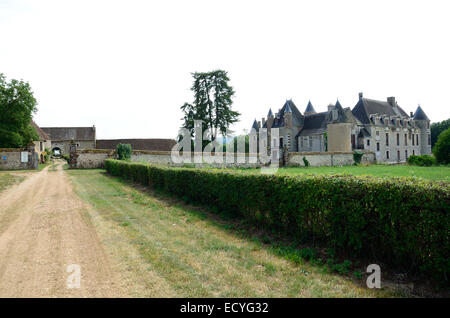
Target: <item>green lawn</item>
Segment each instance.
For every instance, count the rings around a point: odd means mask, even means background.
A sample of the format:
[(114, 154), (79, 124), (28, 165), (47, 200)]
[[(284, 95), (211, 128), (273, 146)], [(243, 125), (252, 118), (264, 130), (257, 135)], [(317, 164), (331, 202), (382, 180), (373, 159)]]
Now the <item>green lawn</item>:
[(85, 217), (96, 229), (106, 251), (118, 265), (134, 296), (157, 297), (387, 297), (405, 295), (384, 286), (380, 291), (366, 288), (364, 278), (352, 279), (330, 273), (325, 265), (317, 265), (304, 261), (294, 263), (277, 254), (271, 246), (241, 234), (228, 223), (199, 208), (186, 205), (180, 201), (142, 188), (137, 188), (124, 181), (109, 176), (102, 170), (66, 170), (74, 185), (75, 191), (89, 206)]
[[(343, 166), (329, 167), (290, 167), (278, 169), (277, 174), (284, 175), (315, 174), (340, 174), (363, 175), (369, 175), (386, 178), (393, 177), (415, 177), (429, 180), (450, 182), (450, 167), (446, 166), (421, 167), (417, 166), (401, 165), (383, 165), (378, 165)], [(259, 169), (243, 169), (237, 171), (254, 172), (259, 172)]]

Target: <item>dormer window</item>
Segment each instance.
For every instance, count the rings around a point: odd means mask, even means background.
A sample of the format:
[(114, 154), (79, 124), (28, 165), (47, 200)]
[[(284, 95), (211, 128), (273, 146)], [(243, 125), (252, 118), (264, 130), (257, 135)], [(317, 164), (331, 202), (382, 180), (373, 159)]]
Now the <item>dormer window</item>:
[(338, 120), (338, 111), (335, 109), (333, 109), (332, 112), (332, 120), (334, 121)]

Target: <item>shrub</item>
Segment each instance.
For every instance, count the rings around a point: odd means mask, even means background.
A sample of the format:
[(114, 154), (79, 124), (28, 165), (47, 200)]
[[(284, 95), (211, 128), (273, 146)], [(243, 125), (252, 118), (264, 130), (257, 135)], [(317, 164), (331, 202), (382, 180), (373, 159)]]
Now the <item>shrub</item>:
[(408, 157), (408, 164), (412, 165), (421, 166), (431, 166), (435, 164), (436, 164), (436, 160), (433, 156), (427, 155), (423, 155), (419, 156), (415, 155), (412, 155)]
[(354, 164), (357, 165), (361, 163), (362, 155), (363, 157), (363, 152), (359, 151), (354, 151), (353, 154)]
[(309, 161), (305, 158), (307, 157), (304, 157), (302, 158), (305, 166), (306, 167), (310, 166), (309, 165)]
[(449, 211), (450, 203), (450, 184), (445, 182), (433, 182), (407, 178), (396, 178), (388, 179), (365, 176), (342, 175), (338, 176), (316, 175), (289, 176), (239, 173), (206, 170), (162, 167), (109, 159), (104, 162), (108, 172), (114, 176), (119, 176), (172, 194), (181, 198), (186, 197), (190, 202), (216, 207), (218, 212), (225, 213), (234, 217), (243, 218), (272, 230), (288, 233), (296, 239), (321, 241), (328, 245), (332, 250), (357, 256), (366, 256), (399, 266), (403, 266), (434, 274), (440, 277), (446, 277), (450, 267)]
[(50, 158), (51, 150), (49, 148), (45, 148), (45, 150), (43, 154), (44, 156), (44, 161), (47, 162), (48, 162)]
[(66, 159), (67, 163), (70, 163), (70, 155), (68, 154), (62, 154), (61, 156), (65, 161)]
[(129, 160), (131, 157), (131, 145), (129, 144), (118, 144), (116, 147), (117, 152), (119, 161), (120, 160)]
[(449, 164), (450, 162), (450, 128), (448, 128), (440, 134), (436, 143), (434, 146), (433, 150), (433, 154), (434, 154), (438, 163), (443, 164)]

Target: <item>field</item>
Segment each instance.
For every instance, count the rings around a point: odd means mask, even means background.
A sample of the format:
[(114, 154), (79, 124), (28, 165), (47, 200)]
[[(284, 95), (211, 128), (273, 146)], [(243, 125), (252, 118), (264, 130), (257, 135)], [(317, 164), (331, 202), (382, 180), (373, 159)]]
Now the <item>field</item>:
[[(369, 165), (367, 166), (347, 166), (325, 167), (291, 167), (278, 169), (277, 174), (284, 175), (315, 174), (339, 174), (362, 175), (369, 175), (386, 178), (395, 177), (415, 177), (429, 180), (450, 182), (450, 167), (446, 166), (421, 167), (417, 166), (401, 165)], [(241, 171), (253, 172), (257, 173), (260, 169), (244, 169)]]
[(77, 194), (93, 208), (88, 210), (86, 217), (92, 222), (100, 237), (108, 254), (113, 255), (120, 266), (126, 280), (133, 283), (133, 296), (164, 297), (168, 296), (183, 297), (386, 297), (403, 295), (390, 289), (372, 290), (365, 287), (364, 279), (350, 279), (329, 272), (326, 266), (303, 262), (299, 264), (289, 261), (275, 253), (271, 246), (254, 239), (240, 235), (239, 231), (232, 230), (230, 224), (205, 211), (160, 194), (132, 186), (128, 183), (107, 175), (101, 170), (68, 170)]

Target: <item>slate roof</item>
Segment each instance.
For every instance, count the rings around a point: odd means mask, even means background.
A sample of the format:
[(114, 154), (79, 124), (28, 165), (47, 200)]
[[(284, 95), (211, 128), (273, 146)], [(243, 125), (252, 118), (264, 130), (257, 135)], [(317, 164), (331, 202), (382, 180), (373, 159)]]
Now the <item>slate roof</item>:
[(33, 121), (31, 121), (31, 125), (35, 130), (39, 138), (39, 141), (45, 141), (50, 140), (50, 138), (37, 124)]
[(420, 106), (421, 105), (419, 105), (415, 113), (414, 114), (413, 119), (418, 120), (429, 120), (427, 116), (423, 110)]
[(309, 101), (305, 110), (305, 113), (316, 113), (316, 112), (311, 102)]
[(96, 149), (116, 149), (117, 144), (121, 143), (124, 144), (130, 144), (133, 150), (159, 151), (171, 151), (176, 142), (174, 139), (104, 139), (100, 139), (96, 141)]
[(91, 141), (95, 140), (95, 127), (42, 127), (41, 129), (48, 135), (52, 141), (68, 141), (72, 140), (83, 141)]
[(273, 116), (273, 114), (271, 108), (270, 108), (268, 113), (268, 117)]
[(257, 119), (255, 119), (251, 128), (256, 130), (257, 132), (259, 129), (258, 124), (256, 120)]
[(370, 137), (371, 135), (369, 131), (365, 128), (361, 129), (358, 135), (360, 137)]
[[(272, 128), (275, 128), (284, 127), (284, 113), (287, 109), (292, 111), (292, 118), (293, 126), (303, 126), (303, 123), (304, 117), (298, 109), (292, 100), (286, 100), (285, 104), (283, 106), (278, 113), (278, 115), (274, 118), (274, 122), (273, 123)], [(267, 124), (265, 123), (263, 127), (267, 129)]]
[(361, 98), (355, 106), (352, 111), (353, 115), (364, 124), (369, 124), (370, 120), (369, 116), (372, 114), (377, 114), (391, 116), (396, 116), (400, 115), (402, 117), (409, 117), (405, 111), (401, 107), (397, 105), (398, 112), (396, 112), (394, 108), (386, 101), (379, 101), (365, 98)]
[(297, 136), (302, 135), (323, 134), (322, 133), (326, 132), (328, 113), (329, 112), (321, 112), (313, 114), (309, 115), (304, 116), (304, 124), (303, 128), (297, 135)]

